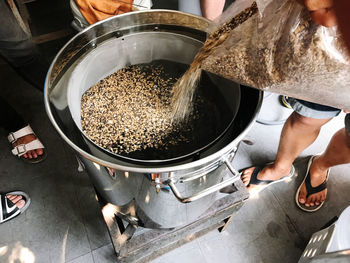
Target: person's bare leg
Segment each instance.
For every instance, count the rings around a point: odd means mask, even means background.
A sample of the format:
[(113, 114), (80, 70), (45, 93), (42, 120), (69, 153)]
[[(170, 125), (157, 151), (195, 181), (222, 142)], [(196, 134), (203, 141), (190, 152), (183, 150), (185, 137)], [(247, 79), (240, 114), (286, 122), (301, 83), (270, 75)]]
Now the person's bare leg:
[[(332, 119), (315, 119), (302, 116), (294, 111), (286, 122), (282, 130), (276, 159), (274, 163), (264, 168), (258, 175), (258, 179), (263, 180), (277, 180), (289, 173), (292, 164), (298, 155), (305, 149), (314, 142), (318, 135), (322, 126)], [(245, 170), (242, 176), (243, 183), (247, 186), (249, 183), (251, 175), (255, 167), (253, 167)], [(260, 187), (255, 185), (248, 187), (251, 188)]]
[[(325, 181), (328, 169), (333, 166), (348, 163), (350, 163), (350, 136), (344, 127), (336, 133), (332, 138), (325, 152), (320, 156), (315, 158), (310, 168), (310, 179), (312, 187), (316, 187), (321, 184)], [(299, 201), (301, 204), (305, 204), (305, 206), (313, 206), (318, 205), (325, 200), (327, 193), (327, 189), (315, 194), (313, 194), (306, 198), (307, 194), (305, 184), (303, 184), (300, 190)]]

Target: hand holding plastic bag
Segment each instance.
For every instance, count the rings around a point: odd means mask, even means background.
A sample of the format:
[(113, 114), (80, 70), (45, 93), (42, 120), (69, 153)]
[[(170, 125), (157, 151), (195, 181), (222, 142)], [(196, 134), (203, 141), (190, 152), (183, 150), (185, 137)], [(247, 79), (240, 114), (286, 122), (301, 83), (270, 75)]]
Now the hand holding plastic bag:
[(327, 27), (329, 27), (337, 25), (337, 21), (335, 12), (334, 7), (333, 0), (298, 0), (301, 4), (305, 5), (305, 6), (310, 12), (312, 18), (314, 22), (320, 25)]
[[(315, 23), (312, 19), (308, 10), (294, 0), (257, 0), (258, 12), (230, 32), (228, 38), (202, 63), (202, 68), (240, 83), (257, 88), (276, 92), (282, 94), (340, 108), (350, 109), (350, 98), (343, 95), (348, 93), (350, 86), (350, 61), (343, 41), (336, 27), (326, 28)], [(243, 11), (255, 1), (237, 0), (221, 18), (220, 22), (234, 16)]]

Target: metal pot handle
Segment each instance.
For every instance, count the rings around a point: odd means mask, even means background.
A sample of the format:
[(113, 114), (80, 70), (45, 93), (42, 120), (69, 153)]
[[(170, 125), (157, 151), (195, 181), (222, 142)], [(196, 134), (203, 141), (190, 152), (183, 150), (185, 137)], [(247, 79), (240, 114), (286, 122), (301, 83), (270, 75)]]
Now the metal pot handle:
[(208, 195), (217, 191), (232, 184), (236, 181), (240, 179), (240, 173), (234, 169), (229, 160), (227, 158), (224, 162), (229, 170), (233, 175), (234, 176), (224, 181), (219, 183), (199, 192), (192, 195), (193, 196), (186, 197), (182, 197), (175, 184), (175, 183), (174, 179), (170, 178), (170, 182), (168, 184), (173, 193), (178, 200), (183, 203), (189, 203), (193, 201), (197, 200)]

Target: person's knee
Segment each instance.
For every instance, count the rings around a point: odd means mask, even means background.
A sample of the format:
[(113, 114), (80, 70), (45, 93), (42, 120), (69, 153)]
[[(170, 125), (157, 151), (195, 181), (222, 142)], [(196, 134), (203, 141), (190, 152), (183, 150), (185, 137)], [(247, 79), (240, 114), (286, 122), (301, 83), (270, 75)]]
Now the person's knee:
[(303, 116), (295, 112), (293, 112), (290, 118), (291, 122), (291, 125), (297, 127), (308, 128), (313, 130), (317, 130), (319, 129), (326, 123), (332, 119), (316, 119), (308, 117)]

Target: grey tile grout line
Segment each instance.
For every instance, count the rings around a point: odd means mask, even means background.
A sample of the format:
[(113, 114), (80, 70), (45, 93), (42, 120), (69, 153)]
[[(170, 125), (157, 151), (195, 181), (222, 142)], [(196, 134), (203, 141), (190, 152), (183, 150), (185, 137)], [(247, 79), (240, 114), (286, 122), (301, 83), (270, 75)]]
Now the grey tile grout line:
[[(211, 263), (213, 262), (208, 262), (204, 252), (203, 251), (200, 244), (201, 242), (198, 240), (196, 240), (200, 250), (204, 258), (206, 263)], [(258, 236), (252, 240), (247, 243), (247, 247), (250, 244), (254, 243), (255, 241), (259, 239), (261, 235)], [(231, 246), (233, 245), (230, 245), (226, 248), (232, 248)], [(261, 256), (261, 252), (259, 250), (259, 256)], [(215, 230), (218, 231), (218, 229)], [(213, 231), (215, 231), (214, 229)], [(245, 245), (244, 247), (246, 247)], [(221, 232), (220, 233), (221, 235)]]
[[(113, 246), (112, 242), (109, 243), (96, 248), (91, 251), (92, 252), (104, 247), (108, 246), (112, 244), (112, 246)], [(115, 254), (114, 248), (113, 251)]]
[[(102, 245), (94, 249), (92, 249), (92, 247), (85, 223), (85, 219), (83, 223), (86, 234), (87, 232), (87, 237), (90, 247), (90, 251), (92, 255), (92, 252), (96, 250), (109, 245), (112, 244), (113, 248), (113, 253), (116, 253), (114, 249), (114, 248), (109, 232), (108, 235), (109, 239), (109, 243), (104, 245)], [(104, 228), (108, 233), (108, 228), (105, 221), (104, 221), (101, 209), (100, 210), (100, 205), (99, 203), (97, 204), (99, 208), (99, 212), (97, 216), (101, 218), (103, 222)], [(89, 175), (85, 172), (79, 172), (78, 176), (80, 175), (87, 176)], [(94, 195), (96, 195), (96, 191), (97, 190), (93, 189)], [(90, 179), (89, 177), (89, 182), (91, 182)]]
[(94, 256), (95, 255), (91, 252), (92, 259), (93, 263), (96, 263)]
[(290, 224), (293, 228), (300, 239), (304, 242), (306, 241), (305, 239), (298, 229), (298, 228), (291, 219), (287, 212), (286, 212), (284, 208), (281, 204), (279, 199), (276, 194), (275, 194), (273, 190), (272, 192), (270, 189), (270, 191), (276, 200), (279, 206), (287, 218)]
[[(94, 256), (92, 252), (103, 247), (110, 245), (113, 242), (107, 243), (109, 244), (102, 245), (94, 249), (92, 249), (92, 246), (90, 238), (87, 230), (85, 218), (82, 215), (82, 223), (84, 227), (84, 231), (86, 234), (87, 239), (89, 243), (90, 251), (90, 252), (92, 256), (93, 262), (95, 262), (95, 260)], [(77, 163), (76, 165), (73, 164), (77, 162), (76, 161), (74, 157), (73, 159), (72, 157), (71, 165), (76, 167), (76, 168), (73, 172), (75, 177), (76, 176), (79, 177), (84, 176), (88, 176), (86, 173), (77, 171)], [(77, 198), (78, 196), (78, 188), (75, 187), (74, 189), (75, 189), (74, 193)], [(64, 150), (66, 153), (73, 154), (74, 156), (75, 157), (75, 153), (70, 152), (65, 148)], [(98, 216), (101, 216), (102, 219), (102, 215), (100, 212)], [(81, 204), (78, 204), (79, 208), (81, 208), (80, 205)], [(95, 191), (94, 189), (94, 192), (96, 195)], [(106, 228), (108, 227), (106, 226), (105, 226)], [(79, 181), (81, 180), (80, 178)], [(83, 256), (82, 254), (81, 256)], [(90, 179), (89, 180), (90, 182)]]
[[(88, 239), (90, 250), (91, 255), (92, 253), (92, 247), (91, 243), (87, 229), (85, 219), (82, 215), (80, 215), (82, 219), (82, 223), (84, 227), (84, 231), (86, 235), (87, 241)], [(76, 187), (74, 187), (75, 191), (74, 192), (76, 198), (78, 198), (79, 197), (78, 192), (78, 188)], [(78, 202), (78, 206), (80, 211), (82, 210), (82, 208), (80, 204), (80, 202)], [(80, 173), (76, 174), (77, 171), (75, 171), (75, 176), (80, 176)], [(79, 181), (82, 179), (78, 178), (80, 179)], [(93, 258), (93, 255), (92, 256)], [(94, 262), (94, 259), (93, 260)]]
[[(113, 250), (114, 255), (116, 255), (116, 253), (114, 249), (114, 247), (111, 241), (110, 243), (99, 247), (95, 249), (90, 252), (92, 256), (93, 262), (96, 263), (95, 260), (93, 251), (95, 251), (101, 248), (108, 246), (112, 244)], [(117, 261), (115, 262), (117, 263)]]
[(93, 258), (91, 251), (89, 252), (84, 254), (76, 257), (68, 261), (65, 261), (65, 263), (68, 263), (73, 261), (77, 259), (86, 255), (91, 254), (92, 258)]
[[(198, 239), (195, 239), (197, 245), (201, 253), (204, 258), (206, 263), (212, 263), (207, 261), (207, 257), (206, 257), (204, 252), (203, 251), (201, 247), (200, 242)], [(214, 229), (213, 231), (215, 231)]]

